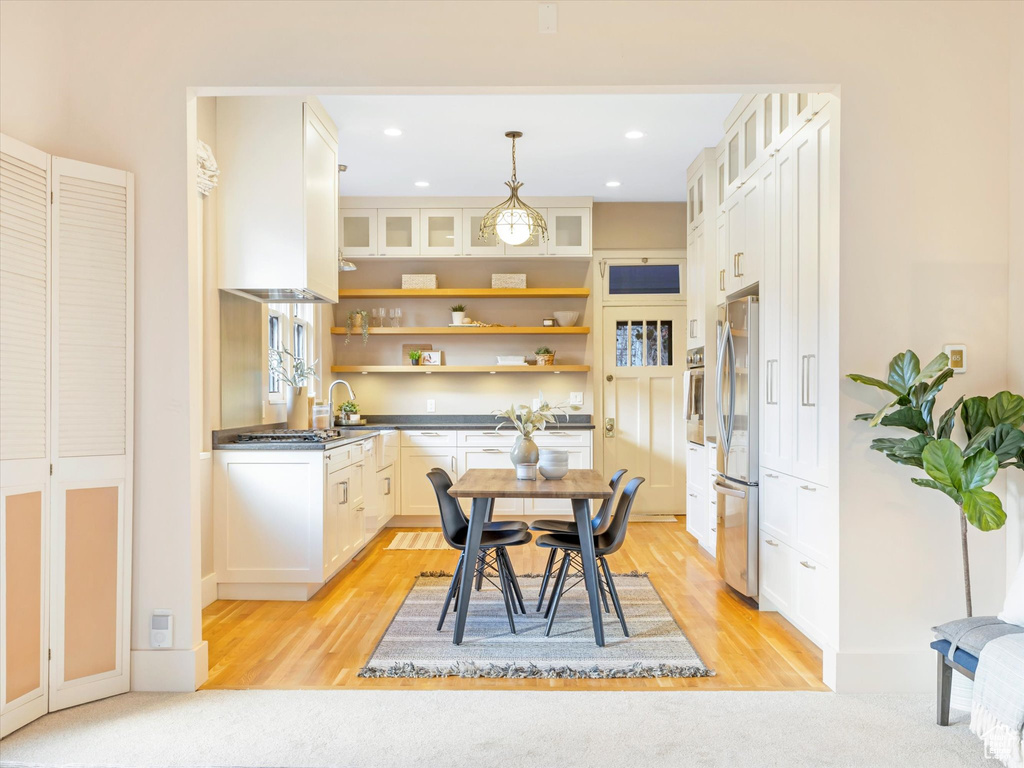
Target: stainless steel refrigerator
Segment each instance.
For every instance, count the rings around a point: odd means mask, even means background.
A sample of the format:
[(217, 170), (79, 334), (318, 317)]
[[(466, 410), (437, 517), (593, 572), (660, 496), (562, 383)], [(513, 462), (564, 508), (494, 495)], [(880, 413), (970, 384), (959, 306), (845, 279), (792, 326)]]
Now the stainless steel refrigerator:
[(726, 583), (744, 595), (758, 599), (758, 539), (759, 517), (758, 504), (759, 454), (758, 431), (758, 353), (759, 349), (758, 298), (753, 296), (731, 301), (719, 307), (716, 382), (716, 409), (718, 424), (717, 457), (717, 475), (713, 490), (718, 493), (716, 554), (719, 572)]

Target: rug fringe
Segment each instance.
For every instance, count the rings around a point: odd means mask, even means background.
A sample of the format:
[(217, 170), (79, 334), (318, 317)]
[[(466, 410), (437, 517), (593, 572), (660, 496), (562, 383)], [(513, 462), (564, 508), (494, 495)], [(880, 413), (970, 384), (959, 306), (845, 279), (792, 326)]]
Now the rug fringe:
[[(419, 577), (430, 578), (452, 578), (454, 574), (451, 572), (440, 570), (424, 571), (419, 574)], [(613, 577), (618, 578), (645, 578), (649, 577), (649, 572), (634, 570), (624, 573), (613, 573)], [(541, 578), (545, 575), (541, 573), (532, 572), (528, 573), (515, 574), (519, 578)], [(496, 572), (492, 571), (488, 571), (488, 575), (496, 576)]]
[(543, 668), (531, 663), (527, 665), (511, 664), (494, 664), (478, 665), (472, 662), (457, 662), (447, 667), (428, 667), (406, 662), (383, 667), (367, 666), (360, 670), (357, 677), (370, 678), (417, 678), (440, 677), (530, 679), (544, 678), (575, 679), (648, 678), (672, 677), (679, 678), (709, 677), (717, 675), (713, 670), (693, 665), (646, 665), (638, 662), (631, 665), (602, 669), (596, 666), (580, 669), (564, 666)]

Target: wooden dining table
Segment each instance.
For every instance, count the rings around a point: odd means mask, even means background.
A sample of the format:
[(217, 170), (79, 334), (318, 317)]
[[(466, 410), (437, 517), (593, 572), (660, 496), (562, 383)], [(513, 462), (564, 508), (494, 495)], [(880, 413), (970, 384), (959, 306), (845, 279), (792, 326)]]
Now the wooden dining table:
[[(596, 644), (604, 647), (604, 635), (600, 603), (598, 575), (590, 517), (590, 501), (596, 499), (604, 500), (611, 498), (612, 492), (608, 482), (595, 470), (570, 470), (564, 478), (557, 480), (539, 479), (535, 481), (517, 480), (515, 469), (468, 469), (448, 491), (452, 497), (472, 499), (464, 561), (468, 564), (477, 562), (484, 523), (488, 520), (496, 498), (549, 499), (570, 499), (577, 529), (588, 534), (580, 536), (581, 552), (586, 589), (588, 596)], [(474, 580), (474, 567), (464, 567), (462, 571), (458, 594), (457, 613), (454, 634), (454, 644), (462, 644)]]

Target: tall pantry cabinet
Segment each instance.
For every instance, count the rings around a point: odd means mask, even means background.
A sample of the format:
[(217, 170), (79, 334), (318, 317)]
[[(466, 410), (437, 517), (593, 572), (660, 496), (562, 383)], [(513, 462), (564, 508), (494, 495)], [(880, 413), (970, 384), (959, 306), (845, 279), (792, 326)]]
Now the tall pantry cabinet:
[(0, 735), (5, 735), (48, 712), (129, 690), (133, 416), (133, 174), (49, 155), (9, 137), (0, 134), (0, 422), (0, 565), (3, 588), (0, 603)]
[[(723, 141), (713, 151), (715, 178), (719, 183), (707, 231), (714, 232), (713, 268), (714, 280), (707, 288), (706, 299), (718, 305), (731, 298), (754, 293), (760, 297), (760, 365), (760, 608), (780, 611), (821, 648), (834, 647), (837, 625), (834, 607), (838, 593), (835, 575), (838, 523), (833, 456), (838, 442), (838, 140), (838, 101), (827, 94), (760, 94), (742, 99), (726, 120)], [(711, 374), (706, 423), (715, 423), (715, 384)], [(709, 351), (715, 349), (718, 329), (710, 322), (701, 341)], [(830, 655), (825, 653), (826, 683), (829, 675)]]

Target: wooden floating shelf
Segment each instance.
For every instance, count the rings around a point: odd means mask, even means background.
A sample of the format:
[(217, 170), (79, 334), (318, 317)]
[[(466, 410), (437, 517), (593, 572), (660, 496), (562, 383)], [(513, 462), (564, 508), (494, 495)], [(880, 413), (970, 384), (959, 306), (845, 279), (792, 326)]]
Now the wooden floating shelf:
[[(567, 327), (485, 326), (470, 326), (460, 327), (445, 326), (441, 327), (373, 327), (368, 329), (370, 335), (410, 336), (415, 335), (584, 335), (589, 334), (591, 328), (574, 326)], [(332, 327), (331, 332), (336, 335), (347, 335), (346, 327)], [(350, 335), (355, 336), (361, 335), (362, 329), (353, 329)]]
[(333, 373), (353, 373), (422, 374), (445, 373), (513, 373), (517, 374), (532, 373), (538, 373), (589, 372), (590, 366), (586, 365), (564, 365), (542, 366), (531, 365), (515, 366), (443, 366), (381, 365), (355, 366), (337, 365), (330, 368)]
[(447, 288), (425, 289), (351, 289), (339, 291), (339, 298), (585, 298), (590, 296), (590, 290), (586, 288), (532, 288), (520, 289), (498, 288)]

